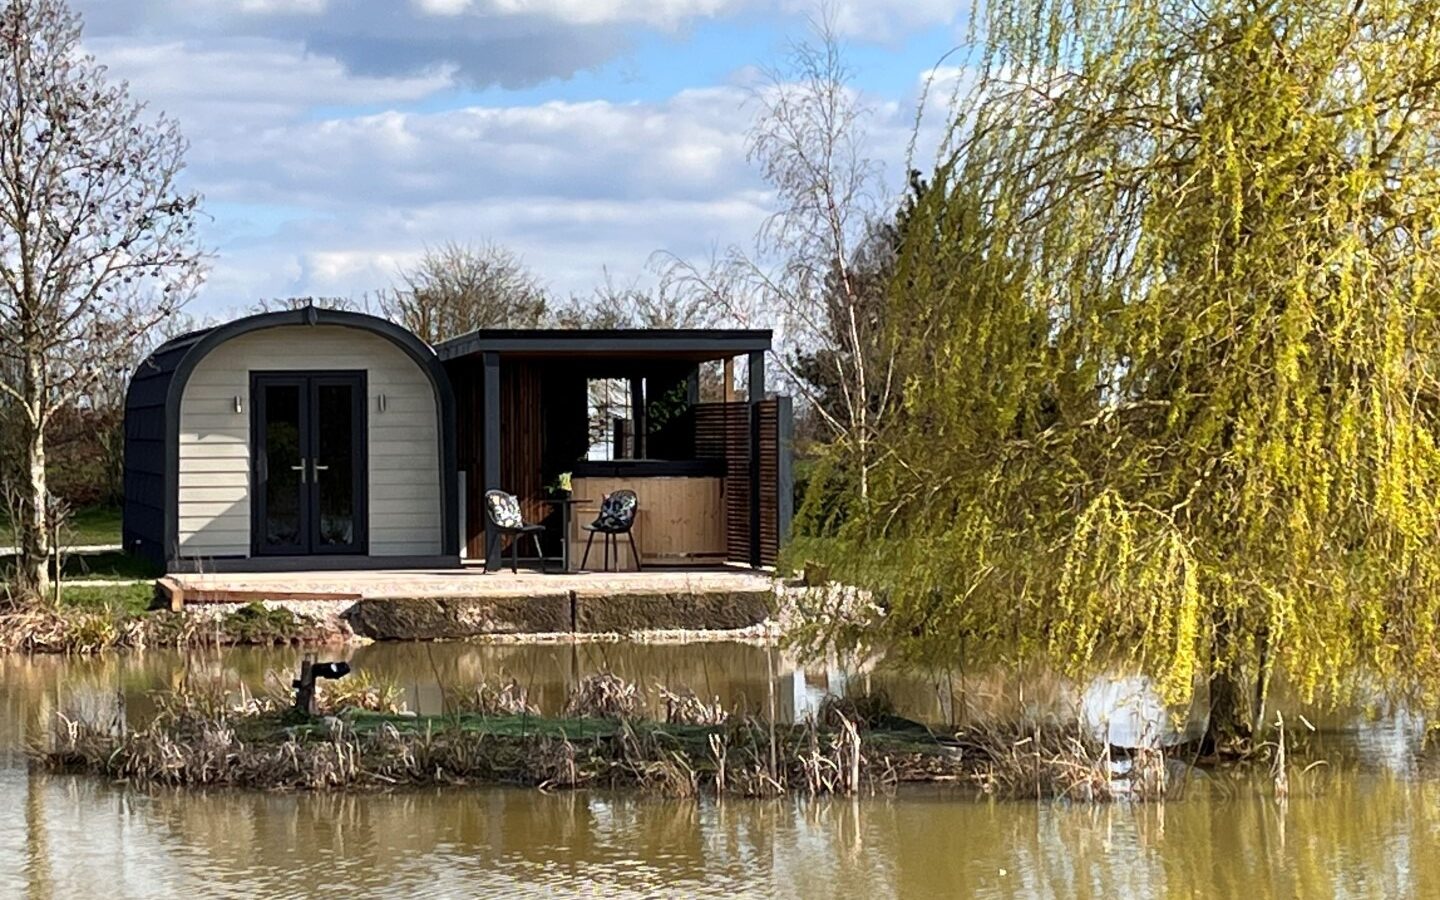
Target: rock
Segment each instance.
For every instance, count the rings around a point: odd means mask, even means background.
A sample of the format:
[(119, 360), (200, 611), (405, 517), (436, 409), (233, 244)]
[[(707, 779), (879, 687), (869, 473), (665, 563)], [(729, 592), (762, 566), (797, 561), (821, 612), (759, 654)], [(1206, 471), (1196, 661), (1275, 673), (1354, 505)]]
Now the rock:
[(571, 630), (571, 605), (568, 591), (518, 597), (476, 598), (370, 599), (357, 602), (345, 615), (356, 634), (379, 640), (421, 640), (456, 639), (480, 635), (567, 632)]
[(623, 633), (651, 630), (734, 630), (762, 624), (771, 616), (775, 597), (770, 590), (645, 593), (607, 592), (601, 590), (575, 592), (575, 631), (581, 633)]

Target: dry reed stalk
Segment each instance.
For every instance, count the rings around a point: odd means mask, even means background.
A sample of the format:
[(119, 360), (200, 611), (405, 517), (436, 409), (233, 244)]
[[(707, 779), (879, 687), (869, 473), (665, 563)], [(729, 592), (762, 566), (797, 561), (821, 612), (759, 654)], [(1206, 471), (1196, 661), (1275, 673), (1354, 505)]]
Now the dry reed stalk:
[(922, 731), (874, 728), (832, 706), (825, 714), (794, 725), (733, 714), (714, 724), (653, 721), (640, 716), (640, 691), (612, 675), (588, 678), (571, 698), (570, 709), (609, 717), (536, 720), (518, 685), (477, 693), (486, 711), (417, 719), (359, 711), (359, 707), (391, 707), (387, 684), (358, 682), (345, 696), (329, 691), (327, 705), (339, 718), (303, 720), (290, 717), (284, 693), (225, 692), (220, 685), (156, 695), (157, 716), (146, 726), (130, 731), (68, 719), (58, 719), (48, 746), (32, 748), (38, 765), (57, 770), (83, 771), (140, 783), (310, 789), (474, 782), (531, 784), (547, 790), (598, 785), (642, 787), (672, 796), (694, 797), (702, 792), (772, 798), (794, 791), (810, 796), (858, 794), (868, 788), (917, 781), (967, 783), (986, 793), (1092, 802), (1165, 796), (1164, 753), (1157, 750), (1133, 754), (1129, 776), (1115, 779), (1108, 747), (1087, 738), (1078, 727), (1012, 722), (973, 725), (939, 741)]
[(457, 712), (475, 713), (494, 716), (508, 715), (521, 716), (525, 715), (536, 716), (540, 714), (539, 709), (529, 702), (528, 691), (512, 678), (509, 682), (496, 686), (483, 682), (471, 688), (449, 692), (447, 705)]
[(721, 725), (729, 718), (718, 696), (708, 703), (702, 700), (687, 688), (674, 693), (663, 685), (657, 685), (656, 692), (665, 703), (665, 721), (675, 724), (700, 725)]
[(602, 672), (584, 678), (568, 696), (564, 716), (615, 719), (633, 718), (643, 707), (642, 694), (636, 685), (608, 672)]

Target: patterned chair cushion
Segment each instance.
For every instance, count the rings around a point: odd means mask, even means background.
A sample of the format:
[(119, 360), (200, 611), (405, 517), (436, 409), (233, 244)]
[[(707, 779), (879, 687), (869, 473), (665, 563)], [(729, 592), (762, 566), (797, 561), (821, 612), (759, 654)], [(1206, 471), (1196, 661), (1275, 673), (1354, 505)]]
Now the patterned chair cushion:
[(492, 521), (498, 527), (508, 529), (520, 529), (524, 527), (524, 523), (517, 497), (501, 492), (492, 492), (486, 495), (487, 508)]
[(593, 526), (596, 530), (614, 532), (628, 531), (633, 525), (638, 505), (637, 495), (631, 490), (618, 490), (604, 496), (599, 513)]

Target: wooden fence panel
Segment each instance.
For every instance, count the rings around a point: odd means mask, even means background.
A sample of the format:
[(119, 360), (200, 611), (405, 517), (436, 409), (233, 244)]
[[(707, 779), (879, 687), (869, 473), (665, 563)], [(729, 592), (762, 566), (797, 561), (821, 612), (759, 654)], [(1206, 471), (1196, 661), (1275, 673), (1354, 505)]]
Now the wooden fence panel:
[[(697, 457), (725, 461), (724, 495), (726, 551), (728, 561), (748, 565), (774, 565), (787, 532), (790, 510), (789, 427), (790, 399), (781, 397), (755, 403), (753, 423), (751, 404), (744, 402), (699, 404), (695, 409), (695, 444)], [(752, 435), (757, 439), (758, 460), (751, 461)]]

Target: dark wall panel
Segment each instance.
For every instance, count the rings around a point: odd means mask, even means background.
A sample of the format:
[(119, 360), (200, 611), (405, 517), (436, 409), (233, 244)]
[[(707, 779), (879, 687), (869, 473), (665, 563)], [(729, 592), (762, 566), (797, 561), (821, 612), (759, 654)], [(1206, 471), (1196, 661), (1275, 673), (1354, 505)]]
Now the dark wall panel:
[(484, 557), (483, 464), (483, 365), (469, 359), (446, 364), (446, 368), (456, 399), (457, 466), (465, 475), (465, 515), (466, 533), (460, 536), (467, 557), (475, 559)]

